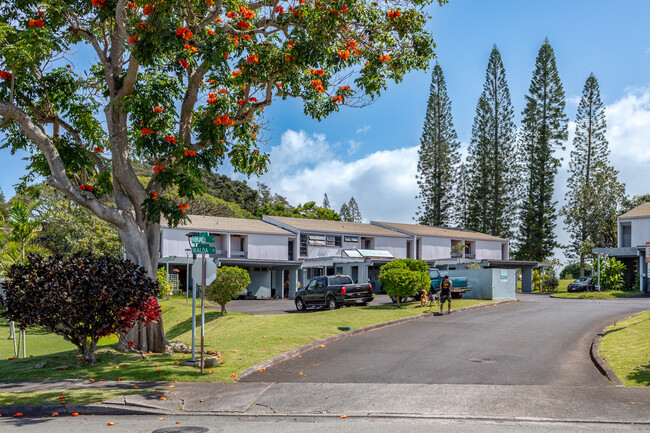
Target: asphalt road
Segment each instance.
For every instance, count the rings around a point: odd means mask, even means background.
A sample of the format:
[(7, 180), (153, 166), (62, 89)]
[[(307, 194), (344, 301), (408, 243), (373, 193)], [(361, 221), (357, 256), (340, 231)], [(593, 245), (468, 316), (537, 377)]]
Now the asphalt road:
[[(393, 418), (379, 419), (353, 418), (341, 419), (337, 417), (328, 418), (292, 417), (259, 417), (169, 416), (162, 417), (152, 416), (124, 417), (115, 416), (82, 416), (75, 418), (17, 419), (0, 419), (0, 431), (14, 431), (24, 433), (39, 433), (45, 431), (52, 433), (81, 433), (105, 431), (109, 432), (132, 433), (200, 433), (231, 432), (244, 433), (253, 432), (276, 433), (334, 432), (341, 433), (392, 433), (396, 432), (427, 433), (434, 431), (440, 433), (555, 433), (559, 431), (570, 433), (610, 433), (647, 431), (648, 426), (612, 423), (497, 422), (477, 420), (439, 420), (408, 418)], [(107, 422), (112, 422), (114, 426), (108, 426)]]
[(589, 349), (594, 335), (612, 322), (650, 308), (650, 298), (640, 298), (596, 301), (592, 300), (554, 299), (542, 295), (519, 295), (520, 302), (497, 307), (460, 312), (449, 315), (425, 318), (356, 335), (304, 353), (297, 357), (242, 379), (249, 382), (378, 383), (544, 385), (608, 385), (609, 381), (594, 367), (589, 355)]

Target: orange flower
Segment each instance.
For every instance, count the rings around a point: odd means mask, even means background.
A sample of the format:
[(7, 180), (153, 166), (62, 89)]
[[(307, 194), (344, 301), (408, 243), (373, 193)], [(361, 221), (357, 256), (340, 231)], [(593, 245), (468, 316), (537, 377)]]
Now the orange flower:
[(243, 30), (247, 30), (250, 28), (250, 24), (248, 22), (242, 21), (238, 21), (237, 24), (238, 27)]
[(189, 63), (185, 60), (179, 60), (178, 63), (185, 69), (189, 67)]
[(184, 47), (185, 48), (188, 50), (189, 50), (193, 52), (197, 52), (198, 50), (198, 48), (190, 45), (189, 44), (185, 44)]
[(77, 412), (73, 412), (71, 415), (71, 416), (76, 417), (80, 416), (79, 415)]
[(51, 415), (51, 417), (55, 417), (59, 415), (59, 413), (57, 412), (52, 412)]
[(157, 165), (155, 167), (154, 165), (153, 171), (156, 173), (154, 174), (159, 174), (164, 168), (163, 166)]
[(243, 72), (240, 70), (235, 70), (232, 72), (232, 76), (235, 77), (241, 74)]
[(0, 77), (1, 79), (10, 80), (12, 78), (12, 74), (8, 72), (4, 71), (0, 71)]
[(215, 36), (215, 34), (214, 30), (210, 29), (211, 28), (206, 28), (206, 31), (209, 35), (214, 36)]
[(185, 156), (196, 156), (196, 151), (190, 150), (185, 150), (184, 155)]
[(138, 386), (134, 386), (136, 385), (132, 386), (132, 389), (138, 389)]
[(350, 58), (350, 52), (347, 50), (339, 50), (338, 52), (338, 56), (344, 61)]
[(239, 10), (242, 16), (247, 19), (251, 19), (255, 18), (255, 11), (251, 10), (244, 6), (239, 6)]
[(303, 373), (302, 372), (298, 372), (298, 375), (303, 375)]
[(177, 142), (177, 139), (175, 137), (171, 136), (166, 136), (164, 140), (168, 143), (170, 142), (174, 144), (178, 143)]
[(229, 11), (226, 15), (229, 19), (233, 19), (238, 17), (237, 13), (233, 11)]
[(237, 103), (240, 105), (243, 105), (245, 102), (245, 100), (243, 99), (238, 99)]
[(391, 56), (388, 54), (384, 55), (380, 55), (380, 62), (382, 62), (382, 63), (391, 59)]
[(234, 373), (230, 376), (234, 378), (238, 376), (236, 375), (238, 374)]
[(163, 112), (164, 110), (164, 108), (159, 106), (155, 106), (154, 108), (154, 112)]
[(149, 15), (152, 13), (155, 6), (155, 4), (146, 4), (143, 9), (143, 14), (145, 15)]
[(110, 426), (114, 426), (114, 423), (112, 422), (107, 422), (107, 425)]
[(93, 152), (97, 153), (101, 153), (104, 152), (104, 149), (100, 147), (94, 147)]
[(258, 58), (256, 54), (254, 53), (250, 56), (248, 56), (247, 61), (247, 63), (258, 63)]
[(319, 76), (323, 76), (324, 74), (324, 70), (316, 69), (311, 69), (310, 67), (310, 72), (314, 75)]
[(291, 57), (287, 55), (285, 58), (286, 61), (289, 62), (291, 61)]
[(29, 26), (32, 27), (37, 27), (42, 28), (44, 27), (44, 23), (40, 18), (35, 20), (34, 19), (30, 19), (29, 22)]
[(218, 93), (225, 94), (227, 93), (227, 89), (223, 88), (221, 89), (220, 90), (219, 88)]
[(138, 36), (134, 37), (129, 37), (128, 41), (130, 42), (128, 43), (135, 44), (138, 40)]
[(19, 412), (16, 413), (12, 416), (17, 417), (23, 417), (23, 413)]
[(217, 23), (221, 23), (224, 21), (220, 18), (216, 18), (214, 21), (215, 25)]
[(105, 1), (106, 0), (91, 0), (92, 5), (96, 7), (102, 7), (104, 5)]
[(349, 90), (350, 88), (350, 86), (348, 85), (345, 86), (340, 88), (340, 91), (344, 92), (345, 91)]
[(281, 5), (277, 5), (275, 8), (275, 12), (278, 14), (283, 14), (284, 12), (284, 10), (282, 6)]
[(402, 13), (398, 10), (396, 10), (388, 12), (388, 18), (390, 19), (399, 18), (401, 14)]
[(165, 400), (168, 399), (164, 396), (162, 396), (161, 395), (160, 400)]
[(141, 128), (141, 133), (144, 137), (144, 135), (149, 135), (154, 133), (154, 131), (147, 128), (143, 128), (142, 130)]
[(341, 415), (340, 418), (343, 419), (344, 419), (348, 417), (345, 415)]

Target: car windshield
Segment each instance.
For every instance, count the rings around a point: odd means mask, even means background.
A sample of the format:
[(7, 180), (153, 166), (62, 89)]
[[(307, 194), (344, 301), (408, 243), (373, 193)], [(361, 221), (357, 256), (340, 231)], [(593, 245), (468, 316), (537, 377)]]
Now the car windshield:
[(577, 279), (573, 282), (578, 283), (586, 282), (588, 281), (590, 277), (581, 277)]

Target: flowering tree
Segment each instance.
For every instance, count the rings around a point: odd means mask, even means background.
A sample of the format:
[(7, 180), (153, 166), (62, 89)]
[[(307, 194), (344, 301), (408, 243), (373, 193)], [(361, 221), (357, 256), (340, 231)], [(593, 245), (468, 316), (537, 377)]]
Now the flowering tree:
[(158, 283), (147, 276), (143, 268), (128, 261), (123, 261), (107, 256), (97, 257), (78, 253), (68, 258), (58, 255), (47, 258), (39, 255), (30, 255), (27, 264), (14, 264), (7, 274), (6, 289), (0, 302), (6, 309), (0, 314), (7, 319), (18, 322), (21, 330), (30, 327), (41, 326), (76, 345), (84, 359), (91, 364), (96, 364), (94, 350), (100, 338), (108, 335), (125, 333), (139, 322), (151, 322), (159, 319), (161, 311), (155, 298), (159, 291)]
[[(301, 98), (307, 115), (320, 119), (344, 105), (355, 105), (379, 95), (389, 81), (399, 81), (410, 69), (426, 67), (433, 54), (433, 40), (425, 29), (425, 7), (432, 2), (444, 3), (448, 0), (399, 0), (366, 2), (359, 0), (271, 0), (262, 2), (247, 0), (173, 0), (144, 2), (120, 0), (53, 0), (48, 2), (5, 0), (0, 11), (0, 124), (4, 133), (4, 146), (30, 151), (32, 172), (46, 177), (49, 183), (117, 229), (123, 241), (127, 256), (154, 277), (158, 261), (161, 217), (174, 226), (187, 219), (188, 201), (202, 192), (201, 173), (229, 160), (237, 171), (250, 175), (264, 172), (269, 156), (259, 149), (260, 120), (264, 110), (274, 99)], [(129, 335), (140, 350), (162, 351), (166, 343), (161, 322), (143, 335)], [(145, 160), (154, 166), (150, 183), (142, 185), (130, 164), (135, 160)]]

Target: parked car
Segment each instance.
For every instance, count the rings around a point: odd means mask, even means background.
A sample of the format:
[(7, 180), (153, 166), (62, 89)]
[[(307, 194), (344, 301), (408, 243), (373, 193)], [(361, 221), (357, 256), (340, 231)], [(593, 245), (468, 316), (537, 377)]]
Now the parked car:
[[(452, 283), (452, 288), (451, 290), (452, 298), (457, 299), (461, 298), (464, 293), (471, 290), (472, 288), (469, 284), (468, 277), (449, 277)], [(444, 277), (444, 276), (437, 268), (429, 268), (429, 275), (431, 280), (429, 293), (437, 293), (440, 289), (440, 284)], [(419, 301), (422, 294), (422, 291), (412, 297), (417, 301)], [(397, 301), (396, 297), (390, 297), (395, 304)]]
[(297, 291), (294, 297), (297, 310), (302, 311), (311, 307), (325, 307), (331, 310), (336, 309), (343, 305), (365, 305), (373, 300), (372, 287), (370, 283), (357, 284), (353, 283), (351, 277), (347, 275), (337, 275), (333, 276), (326, 276), (316, 277), (310, 280), (304, 289)]
[(568, 284), (567, 291), (570, 292), (595, 291), (595, 281), (594, 277), (581, 277)]

